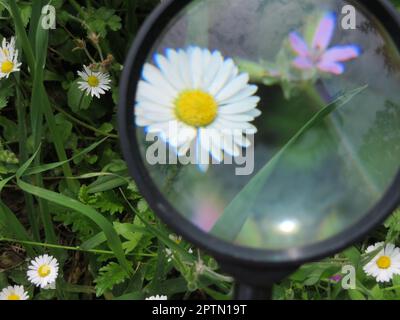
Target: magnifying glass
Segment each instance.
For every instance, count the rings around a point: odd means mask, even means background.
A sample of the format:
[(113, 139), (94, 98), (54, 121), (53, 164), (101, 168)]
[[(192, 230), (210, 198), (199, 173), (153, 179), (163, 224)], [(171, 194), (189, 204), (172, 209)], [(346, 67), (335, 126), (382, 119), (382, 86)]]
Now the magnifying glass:
[(195, 0), (191, 1), (164, 1), (147, 20), (138, 35), (125, 63), (120, 95), (119, 128), (122, 149), (131, 173), (141, 191), (156, 214), (176, 232), (213, 255), (225, 271), (233, 275), (238, 283), (236, 293), (238, 299), (262, 298), (273, 284), (291, 273), (301, 264), (326, 257), (356, 242), (377, 226), (396, 208), (400, 200), (400, 90), (399, 19), (388, 1), (290, 0)]

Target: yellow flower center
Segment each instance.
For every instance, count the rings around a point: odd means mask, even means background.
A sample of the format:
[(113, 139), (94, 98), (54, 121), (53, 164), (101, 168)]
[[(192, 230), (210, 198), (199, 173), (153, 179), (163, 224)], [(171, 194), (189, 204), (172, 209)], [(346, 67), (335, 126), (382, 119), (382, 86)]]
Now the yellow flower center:
[(213, 97), (209, 94), (203, 91), (199, 90), (186, 90), (181, 93), (175, 101), (175, 112), (178, 119), (187, 124), (191, 126), (198, 127), (204, 127), (212, 123), (215, 119), (217, 115), (217, 111), (218, 107), (217, 103)]
[(14, 293), (12, 294), (11, 294), (6, 298), (9, 300), (20, 300), (20, 296)]
[(47, 265), (43, 265), (39, 267), (38, 272), (39, 276), (43, 278), (48, 276), (51, 272), (51, 270), (49, 266)]
[(89, 76), (87, 80), (87, 82), (89, 85), (89, 86), (93, 87), (97, 87), (99, 84), (99, 79), (95, 76), (91, 75), (93, 76)]
[(391, 265), (391, 261), (390, 257), (386, 256), (381, 256), (376, 262), (377, 266), (381, 269), (388, 269)]
[(7, 73), (5, 74), (12, 72), (12, 71), (14, 67), (14, 63), (8, 60), (7, 60), (3, 62), (1, 66), (1, 72), (3, 73)]

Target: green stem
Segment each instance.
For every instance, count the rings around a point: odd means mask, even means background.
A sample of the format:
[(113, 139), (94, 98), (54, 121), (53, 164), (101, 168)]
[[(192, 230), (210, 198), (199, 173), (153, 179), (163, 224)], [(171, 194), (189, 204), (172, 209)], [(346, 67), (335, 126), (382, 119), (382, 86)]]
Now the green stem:
[(74, 0), (68, 0), (68, 1), (75, 9), (81, 16), (83, 19), (86, 15), (85, 12), (84, 12), (79, 4)]
[[(16, 243), (46, 248), (61, 249), (71, 251), (76, 251), (88, 253), (99, 254), (105, 254), (114, 255), (114, 252), (108, 250), (90, 249), (83, 249), (79, 247), (76, 247), (60, 245), (55, 244), (43, 243), (32, 241), (28, 241), (15, 239), (5, 238), (0, 238), (0, 242)], [(154, 257), (158, 255), (154, 254), (150, 254), (139, 253), (135, 254), (127, 254), (127, 256), (133, 256)]]
[(384, 291), (389, 291), (396, 290), (400, 289), (400, 285), (396, 285), (396, 286), (389, 287), (381, 289)]
[[(16, 108), (17, 112), (18, 128), (19, 158), (22, 163), (25, 163), (28, 159), (28, 151), (26, 147), (27, 135), (26, 108), (23, 102), (21, 89), (20, 86), (17, 86), (16, 93)], [(39, 225), (37, 219), (38, 215), (35, 209), (33, 196), (28, 193), (24, 192), (25, 206), (26, 204), (28, 219), (30, 224), (33, 237), (36, 241), (40, 239)], [(19, 73), (16, 77), (17, 82), (19, 85)]]
[(31, 74), (33, 74), (33, 73), (35, 69), (35, 60), (34, 53), (31, 46), (27, 35), (25, 31), (24, 25), (18, 8), (16, 2), (17, 1), (9, 1), (10, 8), (10, 12), (13, 18), (15, 24), (16, 32), (19, 38), (19, 40), (23, 49)]
[(115, 139), (118, 139), (118, 136), (119, 135), (106, 133), (78, 119), (67, 112), (61, 108), (55, 105), (53, 105), (53, 108), (64, 115), (69, 119), (79, 125), (96, 133), (100, 135)]
[(99, 54), (101, 61), (104, 61), (104, 56), (101, 48), (98, 43), (93, 43), (95, 47)]
[[(59, 135), (59, 131), (56, 124), (54, 115), (51, 109), (51, 106), (47, 94), (42, 83), (41, 87), (43, 104), (45, 117), (51, 134), (53, 139), (53, 141), (59, 161), (66, 161), (67, 158), (63, 143)], [(71, 168), (69, 163), (65, 162), (62, 166), (64, 175), (67, 178), (73, 176)], [(76, 191), (79, 189), (79, 185), (76, 180), (67, 179), (67, 184), (68, 188), (72, 191)]]

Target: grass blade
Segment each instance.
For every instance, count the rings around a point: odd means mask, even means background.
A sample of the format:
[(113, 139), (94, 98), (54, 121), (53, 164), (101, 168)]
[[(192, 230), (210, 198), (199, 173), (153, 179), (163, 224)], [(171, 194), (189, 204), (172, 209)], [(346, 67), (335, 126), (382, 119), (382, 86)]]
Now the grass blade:
[(17, 38), (20, 42), (26, 57), (27, 63), (30, 69), (31, 73), (33, 73), (35, 69), (35, 60), (34, 53), (31, 46), (26, 32), (23, 23), (19, 10), (17, 6), (16, 1), (9, 1), (9, 9), (14, 21)]
[[(29, 235), (24, 227), (19, 220), (11, 210), (0, 200), (0, 221), (6, 226), (8, 231), (16, 238), (21, 239), (26, 241), (30, 241), (31, 239)], [(27, 252), (31, 257), (35, 256), (35, 252), (30, 245), (24, 245)]]
[(214, 226), (211, 232), (212, 234), (223, 235), (225, 240), (232, 241), (237, 237), (246, 221), (250, 212), (248, 208), (250, 204), (254, 203), (254, 200), (258, 197), (259, 193), (274, 170), (282, 157), (289, 148), (296, 143), (298, 139), (302, 136), (309, 130), (338, 108), (345, 105), (354, 97), (366, 89), (366, 86), (348, 92), (343, 95), (328, 105), (313, 116), (288, 142), (249, 182), (236, 196), (228, 206), (227, 206), (222, 215)]
[(120, 239), (110, 222), (106, 218), (91, 207), (84, 204), (76, 200), (55, 192), (31, 185), (18, 178), (17, 183), (20, 188), (26, 192), (28, 192), (38, 197), (68, 208), (78, 212), (86, 216), (99, 226), (99, 228), (103, 231), (107, 238), (109, 247), (114, 253), (119, 262), (129, 274), (132, 274), (132, 266), (127, 260), (124, 253)]

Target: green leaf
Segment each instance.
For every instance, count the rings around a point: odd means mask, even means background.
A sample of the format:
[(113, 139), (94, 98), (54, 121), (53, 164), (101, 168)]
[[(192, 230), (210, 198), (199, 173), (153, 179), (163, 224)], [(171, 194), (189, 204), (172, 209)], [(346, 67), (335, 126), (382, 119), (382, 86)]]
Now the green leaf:
[[(21, 240), (27, 241), (31, 241), (30, 237), (26, 230), (19, 220), (11, 210), (1, 201), (0, 202), (0, 229), (4, 229), (8, 231), (11, 237)], [(27, 251), (30, 256), (34, 256), (35, 252), (31, 246), (25, 245)]]
[(25, 28), (27, 26), (31, 17), (32, 9), (31, 4), (19, 4), (20, 11), (21, 15), (22, 22)]
[(15, 25), (17, 39), (20, 41), (28, 63), (31, 73), (33, 73), (35, 69), (35, 59), (34, 54), (27, 35), (25, 29), (22, 17), (19, 9), (15, 1), (10, 1), (9, 4), (10, 8), (10, 12), (13, 18)]
[[(128, 178), (126, 178), (120, 175), (114, 174), (108, 174), (110, 175), (100, 176), (96, 181), (89, 185), (87, 190), (88, 194), (92, 194), (105, 191), (111, 190), (128, 184), (129, 182)], [(121, 174), (123, 174), (122, 171)]]
[(378, 300), (383, 300), (384, 298), (384, 293), (381, 289), (378, 284), (371, 289), (370, 294), (373, 299)]
[(221, 236), (226, 240), (233, 241), (240, 232), (243, 226), (247, 220), (250, 213), (249, 207), (255, 200), (282, 157), (288, 149), (294, 145), (300, 137), (304, 135), (309, 130), (338, 108), (345, 105), (354, 97), (363, 91), (366, 86), (347, 92), (328, 105), (313, 116), (288, 142), (272, 159), (268, 161), (265, 165), (235, 197), (229, 205), (227, 206), (222, 215), (212, 229), (212, 233)]
[(354, 267), (357, 267), (359, 263), (361, 258), (361, 254), (359, 250), (355, 247), (354, 246), (347, 249), (343, 252), (343, 254), (351, 263)]
[(79, 84), (77, 83), (81, 80), (78, 79), (71, 83), (71, 84), (68, 91), (67, 97), (68, 101), (68, 105), (74, 113), (79, 113), (80, 110), (86, 110), (89, 108), (92, 101), (92, 97), (88, 95), (87, 95), (79, 88)]
[(17, 124), (13, 121), (8, 119), (8, 118), (1, 116), (0, 117), (0, 125), (3, 129), (3, 135), (6, 140), (11, 141), (17, 141), (18, 137), (18, 128)]
[(107, 238), (109, 247), (114, 253), (119, 262), (124, 268), (126, 272), (131, 273), (132, 271), (132, 265), (126, 260), (120, 239), (112, 226), (108, 220), (91, 207), (83, 204), (76, 200), (55, 192), (51, 191), (31, 185), (19, 179), (17, 181), (18, 186), (23, 190), (31, 194), (79, 212), (94, 221), (104, 232)]
[(351, 289), (349, 291), (348, 289), (348, 294), (351, 300), (366, 300), (366, 298), (360, 291)]
[(96, 10), (89, 10), (89, 17), (85, 20), (88, 26), (90, 31), (95, 33), (104, 38), (107, 34), (107, 30), (109, 29), (113, 31), (117, 31), (122, 28), (121, 22), (121, 18), (114, 14), (116, 10), (103, 7)]
[(61, 166), (66, 163), (71, 161), (78, 157), (82, 156), (86, 154), (87, 154), (95, 149), (104, 142), (108, 138), (105, 138), (101, 140), (92, 144), (81, 151), (69, 159), (62, 161), (57, 162), (38, 166), (24, 169), (23, 176), (27, 176), (41, 173), (55, 169)]
[(111, 290), (114, 286), (123, 282), (128, 278), (128, 275), (123, 267), (118, 264), (114, 262), (110, 262), (109, 264), (103, 267), (99, 271), (99, 276), (95, 279), (96, 287), (96, 296), (100, 296), (104, 294), (104, 292)]
[(400, 275), (394, 275), (392, 282), (394, 287), (396, 287), (395, 291), (396, 295), (400, 298)]

